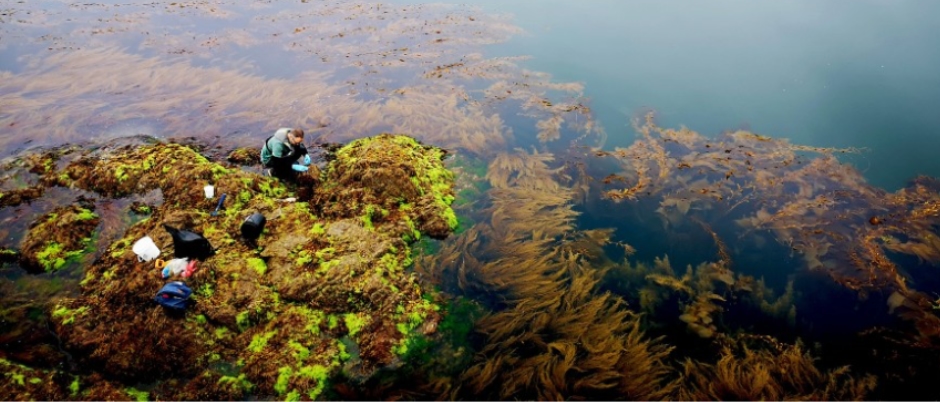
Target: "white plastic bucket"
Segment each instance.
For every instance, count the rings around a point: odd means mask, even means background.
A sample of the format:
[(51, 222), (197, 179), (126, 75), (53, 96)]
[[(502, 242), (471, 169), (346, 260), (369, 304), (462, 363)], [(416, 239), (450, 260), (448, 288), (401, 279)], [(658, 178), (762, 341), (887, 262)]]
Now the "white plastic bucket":
[(160, 256), (160, 250), (154, 242), (149, 236), (146, 236), (135, 242), (132, 248), (133, 252), (137, 255), (139, 262), (148, 262), (153, 260)]
[(207, 185), (204, 187), (205, 197), (208, 198), (213, 198), (214, 196), (214, 186), (210, 184), (211, 185)]

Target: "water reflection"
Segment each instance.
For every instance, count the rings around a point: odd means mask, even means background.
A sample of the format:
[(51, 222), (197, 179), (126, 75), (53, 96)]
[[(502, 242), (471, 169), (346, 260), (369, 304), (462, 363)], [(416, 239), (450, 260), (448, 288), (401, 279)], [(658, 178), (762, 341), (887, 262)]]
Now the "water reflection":
[[(343, 141), (383, 130), (405, 130), (444, 147), (466, 146), (476, 152), (502, 137), (507, 130), (497, 112), (481, 109), (475, 93), (489, 85), (487, 97), (539, 98), (545, 91), (565, 91), (576, 94), (581, 88), (550, 83), (543, 74), (522, 74), (514, 59), (485, 60), (472, 48), (502, 40), (516, 31), (504, 21), (463, 8), (439, 5), (391, 7), (368, 3), (294, 4), (286, 7), (222, 5), (212, 6), (175, 3), (162, 12), (153, 5), (85, 5), (69, 25), (104, 25), (109, 28), (64, 33), (68, 28), (44, 22), (56, 15), (52, 10), (29, 12), (24, 30), (7, 29), (50, 47), (12, 49), (7, 60), (18, 59), (23, 71), (8, 76), (2, 91), (5, 107), (2, 117), (4, 156), (15, 150), (16, 133), (23, 125), (46, 133), (30, 145), (48, 146), (76, 140), (106, 140), (111, 127), (134, 119), (154, 128), (163, 136), (189, 136), (209, 140), (222, 135), (233, 145), (249, 145), (256, 134), (287, 124), (320, 129), (315, 135), (330, 141)], [(82, 45), (57, 50), (58, 35), (35, 36), (33, 25), (58, 32)], [(183, 13), (169, 26), (151, 18), (148, 9), (154, 14)], [(558, 131), (560, 111), (543, 107), (551, 116), (546, 129)], [(246, 28), (232, 28), (243, 21), (233, 15), (251, 15)], [(528, 100), (524, 108), (531, 113), (544, 105)], [(433, 120), (455, 124), (442, 130)], [(194, 26), (210, 31), (209, 35), (191, 31)], [(523, 82), (503, 82), (508, 77), (521, 77)]]

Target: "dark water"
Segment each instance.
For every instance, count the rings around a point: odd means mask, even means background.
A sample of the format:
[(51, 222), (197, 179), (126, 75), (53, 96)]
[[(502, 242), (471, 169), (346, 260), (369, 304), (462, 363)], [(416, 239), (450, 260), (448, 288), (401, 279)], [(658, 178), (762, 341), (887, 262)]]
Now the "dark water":
[[(860, 169), (872, 187), (895, 191), (916, 175), (940, 176), (940, 158), (936, 158), (940, 119), (934, 109), (940, 102), (940, 51), (933, 42), (940, 36), (940, 3), (863, 1), (715, 2), (592, 1), (501, 2), (485, 0), (467, 4), (332, 2), (117, 2), (71, 3), (52, 1), (0, 4), (0, 157), (10, 160), (26, 151), (72, 143), (99, 144), (139, 135), (167, 138), (193, 137), (219, 152), (258, 144), (279, 126), (301, 126), (317, 141), (342, 142), (387, 131), (403, 132), (483, 163), (516, 148), (558, 154), (554, 166), (584, 166), (592, 192), (563, 204), (582, 214), (573, 221), (575, 229), (615, 229), (611, 243), (603, 246), (603, 263), (646, 263), (668, 254), (675, 271), (717, 259), (725, 246), (734, 272), (762, 279), (779, 294), (794, 280), (799, 321), (793, 326), (753, 321), (752, 326), (789, 342), (801, 337), (830, 346), (861, 330), (899, 325), (884, 307), (890, 291), (858, 295), (805, 266), (803, 245), (782, 240), (770, 229), (745, 232), (734, 220), (753, 216), (765, 204), (749, 205), (726, 215), (692, 209), (702, 221), (667, 225), (656, 198), (614, 203), (597, 194), (596, 182), (627, 167), (571, 152), (571, 146), (627, 147), (638, 138), (630, 120), (652, 109), (660, 127), (687, 127), (710, 138), (736, 128), (818, 147), (860, 147), (864, 152), (842, 158)], [(59, 274), (26, 275), (14, 264), (3, 265), (4, 292), (46, 300), (76, 293), (81, 266)], [(71, 201), (70, 194), (52, 192), (32, 204), (0, 209), (2, 248), (17, 249), (32, 218)], [(903, 276), (923, 292), (940, 291), (934, 263), (906, 255), (893, 255)], [(632, 287), (601, 286), (638, 305)], [(752, 320), (748, 313), (729, 308), (728, 323)], [(545, 123), (558, 116), (565, 118), (555, 140)], [(486, 223), (487, 211), (471, 209), (460, 212)], [(575, 104), (590, 107), (590, 113), (558, 111)], [(4, 176), (3, 191), (25, 184)], [(856, 363), (845, 357), (825, 362), (831, 365)], [(635, 247), (635, 254), (625, 253), (619, 242)]]

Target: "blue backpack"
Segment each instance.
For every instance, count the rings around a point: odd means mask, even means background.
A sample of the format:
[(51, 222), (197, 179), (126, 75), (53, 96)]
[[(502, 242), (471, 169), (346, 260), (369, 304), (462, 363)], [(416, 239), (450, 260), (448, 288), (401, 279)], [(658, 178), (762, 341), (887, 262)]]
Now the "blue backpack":
[(163, 287), (156, 295), (154, 299), (157, 303), (167, 308), (178, 311), (183, 311), (187, 306), (189, 298), (193, 291), (182, 282), (175, 281), (165, 284)]

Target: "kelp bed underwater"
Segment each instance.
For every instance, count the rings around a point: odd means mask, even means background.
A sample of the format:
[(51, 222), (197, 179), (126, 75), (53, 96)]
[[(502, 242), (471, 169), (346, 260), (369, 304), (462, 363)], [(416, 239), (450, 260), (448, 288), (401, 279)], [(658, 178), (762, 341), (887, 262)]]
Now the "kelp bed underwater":
[[(582, 148), (561, 165), (553, 155), (523, 152), (498, 156), (488, 168), (490, 225), (478, 225), (454, 241), (447, 261), (431, 263), (424, 268), (466, 294), (488, 293), (495, 311), (477, 324), (486, 341), (473, 367), (464, 374), (472, 391), (498, 398), (598, 399), (935, 399), (939, 393), (932, 387), (940, 354), (936, 269), (939, 182), (921, 176), (893, 195), (867, 185), (855, 168), (839, 162), (837, 156), (858, 150), (812, 148), (739, 130), (711, 139), (687, 129), (661, 129), (650, 115), (635, 125), (640, 136), (631, 146), (610, 151)], [(602, 224), (636, 232), (633, 238), (653, 237), (676, 238), (692, 254), (698, 243), (711, 244), (712, 259), (680, 271), (673, 268), (667, 255), (648, 263), (629, 260), (638, 251), (608, 228), (576, 229), (576, 207)], [(771, 273), (790, 279), (775, 292), (761, 276)], [(620, 249), (623, 261), (610, 260), (610, 249)], [(788, 254), (797, 258), (781, 263), (770, 260)], [(747, 259), (754, 250), (765, 259)]]
[[(7, 165), (1, 200), (5, 211), (32, 200), (40, 204), (18, 249), (4, 251), (5, 270), (24, 271), (3, 286), (3, 399), (631, 399), (727, 400), (934, 399), (940, 326), (932, 269), (937, 261), (938, 182), (921, 176), (894, 194), (869, 187), (855, 169), (836, 158), (848, 150), (805, 147), (739, 130), (711, 139), (687, 129), (662, 129), (649, 116), (635, 125), (640, 137), (630, 146), (612, 151), (575, 146), (560, 155), (532, 150), (500, 153), (488, 161), (460, 152), (443, 162), (446, 153), (403, 136), (384, 135), (355, 141), (338, 150), (319, 175), (292, 188), (231, 162), (254, 158), (251, 150), (233, 153), (229, 161), (209, 161), (192, 146), (162, 142), (88, 150), (66, 147), (23, 157)], [(169, 314), (151, 300), (163, 281), (152, 264), (136, 261), (132, 242), (148, 234), (163, 246), (172, 243), (162, 224), (197, 230), (219, 249), (189, 279), (195, 303), (182, 314)], [(682, 270), (664, 256), (648, 261), (612, 227), (589, 228), (581, 215), (595, 215), (610, 226), (631, 229), (643, 236), (707, 242), (710, 256)], [(237, 239), (239, 223), (258, 210), (270, 220), (257, 244)], [(210, 214), (216, 200), (204, 198), (202, 184), (211, 182), (232, 200), (217, 217)], [(782, 287), (762, 277), (767, 266), (786, 270)], [(768, 256), (791, 255), (784, 264), (748, 257), (753, 251)], [(77, 281), (76, 297), (49, 299)], [(35, 281), (38, 276), (57, 276), (61, 281)], [(61, 201), (39, 203), (44, 195)]]
[[(496, 155), (483, 174), (459, 167), (458, 182), (480, 177), (485, 194), (470, 210), (457, 201), (457, 213), (478, 214), (475, 225), (443, 243), (441, 252), (416, 259), (416, 269), (447, 291), (481, 303), (486, 313), (475, 322), (476, 351), (467, 369), (423, 376), (423, 387), (412, 384), (398, 396), (417, 398), (476, 399), (606, 399), (751, 400), (936, 399), (935, 378), (938, 367), (938, 306), (935, 270), (938, 182), (921, 176), (893, 195), (867, 185), (857, 170), (836, 158), (860, 150), (807, 147), (739, 130), (711, 139), (688, 129), (662, 129), (649, 114), (635, 124), (640, 137), (630, 146), (612, 151), (575, 146), (563, 155), (524, 150)], [(667, 255), (646, 262), (635, 259), (641, 253), (611, 226), (633, 232), (633, 238), (673, 237), (692, 254), (701, 242), (710, 246), (705, 260), (681, 270), (673, 267)], [(764, 274), (787, 278), (774, 290)], [(590, 215), (600, 228), (588, 228), (582, 215)]]

